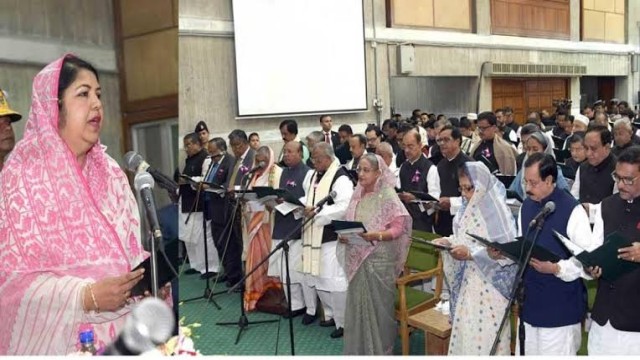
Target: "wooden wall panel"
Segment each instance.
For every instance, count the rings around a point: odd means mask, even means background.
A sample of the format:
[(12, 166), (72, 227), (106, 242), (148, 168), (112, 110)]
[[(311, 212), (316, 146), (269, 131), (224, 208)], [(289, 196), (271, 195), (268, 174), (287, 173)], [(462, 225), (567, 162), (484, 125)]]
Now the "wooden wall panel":
[(175, 26), (174, 21), (174, 17), (173, 4), (172, 0), (137, 0), (133, 1), (121, 1), (122, 35), (125, 38)]
[(493, 110), (507, 106), (513, 107), (514, 113), (514, 118), (517, 123), (524, 124), (529, 113), (533, 111), (540, 111), (544, 109), (551, 112), (554, 112), (553, 100), (567, 98), (568, 96), (568, 79), (553, 79), (492, 79), (492, 102)]
[(570, 19), (569, 0), (540, 0), (536, 1), (524, 0), (491, 0), (491, 25), (493, 34), (504, 35), (561, 39), (569, 39), (570, 35)]
[(471, 15), (472, 5), (470, 0), (386, 0), (387, 16), (387, 27), (429, 28), (455, 30), (470, 32), (472, 29), (472, 21)]
[(127, 101), (135, 101), (178, 93), (178, 76), (177, 72), (178, 62), (177, 29), (173, 28), (165, 31), (151, 33), (147, 35), (130, 38), (124, 40), (125, 65), (124, 69), (127, 76)]
[(592, 41), (616, 43), (626, 43), (625, 28), (626, 23), (625, 18), (626, 9), (624, 0), (583, 0), (581, 4), (581, 22), (581, 26), (582, 32), (581, 36), (583, 41)]

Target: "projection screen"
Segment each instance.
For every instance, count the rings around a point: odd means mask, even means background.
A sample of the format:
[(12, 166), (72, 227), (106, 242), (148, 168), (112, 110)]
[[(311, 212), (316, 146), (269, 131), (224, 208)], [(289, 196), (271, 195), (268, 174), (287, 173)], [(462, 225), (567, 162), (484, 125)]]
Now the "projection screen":
[(364, 29), (362, 0), (233, 0), (233, 11), (238, 108), (238, 116), (242, 117), (331, 112), (364, 111), (367, 107)]

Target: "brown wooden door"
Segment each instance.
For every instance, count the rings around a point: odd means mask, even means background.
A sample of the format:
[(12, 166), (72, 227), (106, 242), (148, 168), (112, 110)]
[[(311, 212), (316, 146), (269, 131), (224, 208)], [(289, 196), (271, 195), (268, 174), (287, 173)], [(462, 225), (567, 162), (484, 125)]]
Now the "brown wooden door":
[(512, 107), (514, 111), (514, 120), (519, 124), (524, 124), (527, 116), (530, 112), (546, 110), (551, 113), (556, 109), (553, 105), (553, 99), (566, 99), (568, 92), (568, 79), (493, 79), (492, 84), (492, 103), (493, 109), (502, 108), (506, 106)]

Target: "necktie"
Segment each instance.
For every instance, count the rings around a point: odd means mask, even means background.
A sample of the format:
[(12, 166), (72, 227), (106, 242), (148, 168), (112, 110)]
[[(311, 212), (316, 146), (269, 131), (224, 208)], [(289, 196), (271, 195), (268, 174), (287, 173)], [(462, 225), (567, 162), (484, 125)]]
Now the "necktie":
[(234, 186), (235, 185), (235, 181), (241, 165), (243, 161), (243, 159), (241, 158), (237, 159), (237, 160), (232, 173), (231, 180), (230, 178), (229, 184), (230, 186)]
[(326, 143), (330, 143), (330, 137), (328, 133), (323, 134), (325, 135), (325, 141)]

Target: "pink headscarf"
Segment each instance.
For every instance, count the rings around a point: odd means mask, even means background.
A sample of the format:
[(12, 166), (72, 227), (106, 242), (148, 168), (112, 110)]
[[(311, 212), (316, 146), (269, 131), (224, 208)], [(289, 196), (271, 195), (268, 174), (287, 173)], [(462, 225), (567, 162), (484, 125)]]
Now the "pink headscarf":
[(122, 275), (142, 260), (145, 255), (140, 245), (138, 210), (126, 176), (115, 161), (105, 153), (105, 147), (98, 142), (88, 151), (84, 168), (80, 167), (75, 156), (58, 133), (58, 82), (64, 59), (73, 55), (66, 55), (47, 66), (36, 76), (33, 83), (31, 108), (23, 139), (19, 141), (0, 174), (0, 312), (4, 318), (0, 325), (0, 354), (66, 354), (75, 350), (80, 326), (89, 323), (94, 327), (98, 345), (108, 344), (117, 334), (124, 320), (123, 316), (131, 310), (127, 306), (116, 312), (84, 313), (81, 298), (82, 290), (86, 284), (108, 277)]
[[(402, 272), (409, 249), (412, 226), (412, 220), (405, 207), (395, 193), (394, 189), (396, 182), (395, 176), (389, 169), (385, 162), (379, 155), (375, 155), (377, 159), (379, 169), (381, 173), (376, 182), (373, 191), (365, 194), (363, 186), (359, 183), (357, 184), (346, 212), (345, 219), (352, 222), (355, 218), (355, 212), (358, 204), (364, 196), (380, 196), (381, 190), (392, 192), (394, 196), (381, 203), (381, 207), (377, 209), (374, 213), (368, 215), (368, 217), (363, 223), (368, 232), (382, 231), (386, 230), (393, 221), (401, 217), (403, 230), (399, 237), (392, 240), (396, 247), (396, 276)], [(367, 257), (377, 249), (380, 243), (375, 246), (346, 246), (340, 243), (340, 247), (345, 246), (345, 259), (346, 267), (345, 271), (349, 280), (353, 278), (357, 270)]]

